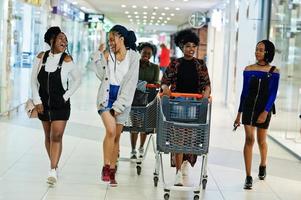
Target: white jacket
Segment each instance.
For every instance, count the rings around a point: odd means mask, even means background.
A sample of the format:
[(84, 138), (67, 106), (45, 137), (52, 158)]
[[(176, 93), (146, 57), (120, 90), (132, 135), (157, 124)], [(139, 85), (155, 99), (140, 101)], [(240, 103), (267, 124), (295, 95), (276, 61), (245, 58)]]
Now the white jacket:
[[(139, 71), (139, 64), (140, 54), (130, 49), (128, 52), (130, 57), (130, 64), (128, 72), (126, 73), (121, 82), (116, 101), (113, 104), (113, 109), (117, 112), (121, 113), (127, 108), (131, 106), (133, 99), (136, 87), (138, 81)], [(108, 63), (103, 54), (98, 51), (94, 55), (93, 60), (94, 64), (93, 69), (101, 82), (98, 90), (97, 101), (97, 110), (101, 107), (106, 107), (108, 104), (109, 95), (110, 79), (109, 81), (110, 73), (108, 67)]]
[[(81, 80), (81, 74), (79, 68), (75, 65), (73, 61), (69, 62), (63, 62), (62, 65), (61, 74), (61, 78), (62, 84), (65, 90), (67, 90), (63, 96), (64, 100), (67, 101), (78, 88), (80, 86)], [(39, 72), (41, 68), (42, 61), (39, 57), (35, 57), (33, 66), (32, 71), (31, 82), (32, 96), (34, 104), (37, 105), (42, 103), (41, 99), (39, 95), (39, 82), (37, 78)], [(48, 72), (53, 72), (57, 69), (60, 57), (61, 57), (62, 53), (58, 54), (54, 54), (50, 53), (45, 64), (45, 71)], [(68, 91), (67, 88), (67, 81), (68, 83)]]

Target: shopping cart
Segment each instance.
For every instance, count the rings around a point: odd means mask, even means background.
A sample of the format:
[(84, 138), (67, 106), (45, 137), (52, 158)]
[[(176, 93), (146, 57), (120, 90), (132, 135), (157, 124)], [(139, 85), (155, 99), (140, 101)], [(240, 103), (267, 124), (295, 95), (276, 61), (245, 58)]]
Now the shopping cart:
[[(157, 135), (157, 145), (156, 162), (154, 176), (154, 185), (157, 186), (159, 178), (160, 167), (161, 168), (163, 185), (164, 185), (164, 199), (168, 200), (170, 195), (170, 190), (194, 191), (194, 200), (198, 200), (201, 187), (205, 190), (207, 182), (207, 156), (209, 145), (210, 129), (211, 105), (207, 98), (202, 98), (202, 95), (198, 94), (172, 93), (170, 97), (164, 95), (161, 99), (158, 97)], [(169, 186), (165, 183), (163, 166), (162, 153), (180, 153), (197, 155), (202, 157), (202, 162), (200, 180), (199, 185), (194, 187), (174, 186)]]
[[(147, 155), (148, 150), (151, 142), (153, 147), (154, 153), (156, 153), (156, 149), (155, 142), (153, 135), (155, 133), (157, 113), (157, 101), (158, 99), (156, 97), (159, 90), (160, 85), (158, 84), (147, 84), (146, 87), (146, 91), (148, 95), (148, 101), (149, 103), (145, 106), (132, 106), (129, 118), (123, 129), (123, 131), (132, 132), (143, 132), (149, 135), (149, 137), (143, 156), (139, 156), (136, 160), (136, 164), (137, 174), (140, 175), (142, 170), (141, 166), (143, 161)], [(130, 161), (130, 159), (128, 158), (119, 158), (120, 161)]]

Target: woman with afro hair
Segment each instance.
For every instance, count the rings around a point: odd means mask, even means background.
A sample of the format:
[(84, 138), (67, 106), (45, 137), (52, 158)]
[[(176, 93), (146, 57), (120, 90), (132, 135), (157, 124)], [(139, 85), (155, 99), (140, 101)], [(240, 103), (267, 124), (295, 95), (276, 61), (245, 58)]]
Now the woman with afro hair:
[[(209, 98), (211, 90), (210, 85), (210, 81), (207, 68), (205, 62), (202, 60), (195, 58), (195, 54), (199, 43), (199, 38), (192, 30), (188, 29), (187, 30), (183, 30), (177, 33), (175, 37), (175, 44), (180, 48), (184, 55), (180, 58), (173, 60), (168, 67), (163, 75), (161, 82), (161, 86), (164, 95), (168, 95), (172, 92), (187, 93), (195, 93), (202, 94), (204, 98)], [(176, 169), (175, 186), (183, 186), (183, 179), (182, 175), (186, 175), (184, 167), (187, 167), (188, 161), (193, 167), (197, 159), (197, 155), (190, 155), (178, 153), (175, 153), (175, 163)]]
[[(139, 67), (139, 81), (142, 81), (147, 83), (148, 84), (158, 84), (159, 82), (159, 66), (151, 62), (150, 63), (150, 58), (154, 55), (155, 49), (156, 47), (150, 43), (146, 42), (142, 43), (139, 43), (138, 50), (141, 54), (140, 62)], [(132, 149), (131, 154), (131, 160), (136, 160), (137, 158), (136, 153), (137, 155), (136, 146), (136, 145), (138, 137), (138, 132), (131, 132), (130, 136), (131, 138), (131, 145)], [(140, 146), (138, 150), (139, 150), (139, 157), (142, 158), (144, 153), (144, 144), (146, 140), (147, 135), (146, 134), (141, 132), (140, 135)]]
[(279, 71), (275, 66), (271, 66), (270, 64), (273, 60), (275, 52), (275, 47), (273, 43), (268, 40), (259, 41), (256, 46), (255, 55), (257, 62), (246, 67), (243, 73), (243, 87), (240, 100), (240, 103), (237, 116), (234, 122), (234, 130), (240, 125), (241, 117), (244, 125), (245, 133), (244, 158), (245, 162), (246, 176), (244, 189), (252, 189), (253, 180), (251, 174), (252, 154), (253, 146), (255, 139), (254, 135), (257, 129), (257, 140), (260, 152), (261, 161), (259, 167), (259, 171), (258, 176), (260, 180), (264, 180), (266, 176), (267, 148), (266, 138), (271, 116), (271, 112), (275, 113), (274, 102), (276, 98), (280, 78)]

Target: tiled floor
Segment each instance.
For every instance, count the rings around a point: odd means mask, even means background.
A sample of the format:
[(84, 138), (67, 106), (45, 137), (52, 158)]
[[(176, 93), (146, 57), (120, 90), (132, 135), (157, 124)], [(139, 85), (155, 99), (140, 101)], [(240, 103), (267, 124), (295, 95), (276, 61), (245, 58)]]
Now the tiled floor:
[[(0, 200), (98, 200), (102, 199), (109, 200), (156, 200), (163, 199), (164, 192), (161, 177), (157, 189), (153, 185), (154, 152), (150, 151), (143, 165), (142, 173), (139, 177), (136, 173), (135, 164), (127, 162), (120, 162), (117, 178), (120, 185), (116, 188), (111, 188), (100, 181), (100, 171), (102, 163), (102, 141), (104, 129), (100, 119), (96, 112), (95, 103), (98, 82), (93, 74), (87, 74), (80, 89), (72, 98), (72, 113), (65, 132), (63, 153), (59, 167), (59, 183), (53, 188), (48, 187), (45, 181), (49, 166), (43, 142), (43, 134), (40, 122), (36, 120), (30, 120), (21, 112), (10, 118), (0, 120)], [(211, 135), (208, 165), (208, 180), (207, 189), (201, 192), (200, 199), (209, 200), (301, 200), (301, 163), (269, 139), (269, 151), (268, 176), (265, 181), (260, 181), (256, 178), (259, 158), (257, 145), (254, 149), (253, 176), (255, 177), (253, 190), (249, 191), (242, 190), (244, 179), (244, 169), (242, 153), (244, 138), (243, 128), (239, 128), (236, 132), (232, 132), (232, 118), (219, 102), (215, 102), (213, 106)], [(184, 180), (187, 185), (198, 184), (200, 172), (200, 161), (195, 168), (189, 168), (189, 176)], [(164, 155), (164, 166), (165, 178), (168, 183), (172, 183), (175, 170), (170, 168), (168, 155)], [(121, 140), (121, 157), (128, 157), (130, 152), (129, 135), (125, 132)], [(170, 199), (180, 200), (193, 199), (193, 192), (171, 191)]]

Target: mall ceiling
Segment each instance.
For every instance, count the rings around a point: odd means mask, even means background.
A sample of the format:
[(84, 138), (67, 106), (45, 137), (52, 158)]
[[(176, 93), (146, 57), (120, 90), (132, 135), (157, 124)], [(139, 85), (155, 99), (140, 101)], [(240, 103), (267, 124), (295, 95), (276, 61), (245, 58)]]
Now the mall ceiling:
[(98, 12), (102, 13), (112, 21), (115, 23), (120, 23), (129, 26), (133, 28), (139, 28), (143, 27), (145, 31), (146, 30), (154, 30), (169, 31), (169, 29), (174, 29), (178, 26), (187, 23), (189, 18), (194, 12), (199, 11), (205, 11), (209, 10), (213, 8), (218, 4), (224, 1), (222, 0), (84, 0), (74, 0), (73, 2), (77, 1), (80, 6), (96, 10)]

